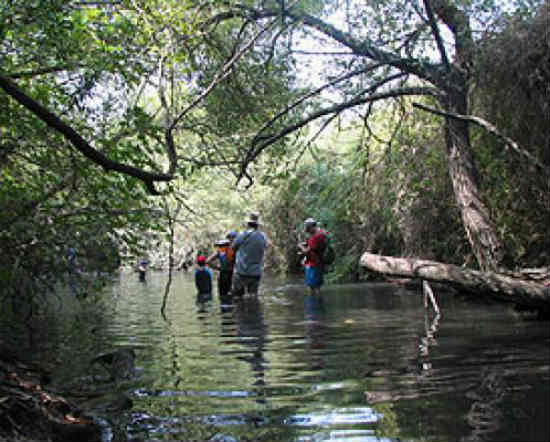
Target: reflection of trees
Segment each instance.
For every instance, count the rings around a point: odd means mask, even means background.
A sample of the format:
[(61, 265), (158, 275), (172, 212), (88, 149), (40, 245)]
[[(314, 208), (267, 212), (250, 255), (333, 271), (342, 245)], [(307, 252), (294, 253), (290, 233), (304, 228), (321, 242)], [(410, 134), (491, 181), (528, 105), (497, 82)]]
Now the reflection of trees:
[[(441, 412), (441, 407), (457, 406), (465, 397), (472, 401), (464, 419), (471, 430), (467, 436), (456, 438), (462, 442), (478, 442), (491, 440), (502, 425), (502, 402), (507, 389), (503, 378), (508, 374), (506, 369), (500, 374), (493, 368), (479, 369), (489, 362), (495, 362), (489, 359), (495, 352), (477, 354), (470, 348), (443, 352), (454, 359), (446, 358), (443, 365), (433, 367), (432, 362), (441, 362), (442, 354), (433, 350), (438, 344), (437, 336), (439, 329), (441, 317), (438, 313), (432, 319), (425, 311), (424, 322), (424, 333), (420, 338), (416, 368), (372, 370), (369, 375), (377, 379), (374, 383), (377, 387), (375, 391), (367, 391), (365, 395), (369, 405), (379, 404), (376, 409), (384, 414), (388, 412), (386, 406), (391, 404), (392, 413), (388, 414), (390, 427), (400, 413), (397, 402), (414, 400), (414, 410), (407, 409), (408, 405), (404, 405), (404, 416), (412, 412), (423, 425), (414, 431), (426, 431), (425, 424), (430, 425), (432, 413), (435, 419)], [(449, 414), (457, 413), (454, 408)], [(441, 397), (441, 399), (429, 399), (433, 397)]]
[[(432, 363), (430, 357), (430, 348), (437, 345), (436, 335), (439, 328), (440, 315), (436, 314), (430, 322), (428, 312), (425, 310), (424, 321), (424, 334), (420, 339), (420, 343), (418, 346), (418, 369), (407, 366), (399, 369), (388, 369), (374, 370), (369, 372), (369, 376), (379, 378), (386, 378), (390, 384), (388, 390), (369, 391), (365, 392), (366, 399), (371, 404), (408, 399), (415, 399), (445, 393), (445, 388), (442, 386), (436, 387), (432, 386), (434, 380), (431, 376)], [(451, 385), (446, 388), (453, 390), (454, 386)]]
[(489, 440), (488, 436), (500, 428), (501, 413), (498, 407), (504, 396), (505, 392), (505, 388), (502, 376), (495, 371), (487, 369), (482, 374), (482, 378), (480, 384), (465, 395), (470, 399), (474, 400), (466, 416), (467, 423), (471, 427), (472, 431), (469, 435), (462, 438), (460, 442), (475, 442)]

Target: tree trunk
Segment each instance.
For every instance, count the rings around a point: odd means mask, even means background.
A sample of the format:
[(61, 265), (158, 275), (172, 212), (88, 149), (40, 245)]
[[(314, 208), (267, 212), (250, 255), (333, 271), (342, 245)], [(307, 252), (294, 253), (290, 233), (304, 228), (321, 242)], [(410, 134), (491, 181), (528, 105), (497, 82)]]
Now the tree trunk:
[[(497, 235), (496, 230), (490, 219), (489, 209), (486, 205), (479, 189), (478, 178), (469, 137), (468, 122), (447, 118), (445, 124), (445, 132), (447, 148), (447, 157), (450, 177), (453, 187), (456, 200), (467, 236), (479, 266), (484, 271), (495, 271), (499, 269), (503, 254), (501, 242)], [(467, 114), (466, 92), (450, 92), (447, 98), (446, 108), (460, 114)]]
[[(489, 210), (479, 189), (478, 179), (469, 135), (468, 122), (446, 117), (445, 126), (448, 166), (456, 200), (467, 236), (479, 266), (483, 271), (498, 271), (503, 257), (503, 249), (490, 218)], [(471, 70), (475, 44), (470, 26), (470, 17), (454, 3), (446, 0), (424, 0), (429, 16), (431, 8), (438, 19), (444, 23), (453, 34), (455, 55), (451, 64), (446, 56), (445, 49), (441, 48), (446, 74), (436, 79), (436, 83), (446, 94), (441, 100), (442, 109), (461, 115), (468, 115), (468, 96)], [(437, 34), (436, 24), (432, 23)]]
[[(550, 307), (550, 286), (546, 286), (540, 281), (535, 282), (523, 279), (517, 279), (508, 275), (491, 272), (483, 272), (468, 269), (449, 264), (411, 258), (401, 258), (377, 255), (369, 253), (364, 253), (360, 261), (360, 265), (371, 271), (388, 275), (411, 278), (420, 278), (428, 281), (445, 283), (462, 291), (478, 295), (483, 295), (524, 306), (532, 307), (544, 311), (548, 311)], [(546, 279), (550, 278), (550, 270), (547, 270)]]

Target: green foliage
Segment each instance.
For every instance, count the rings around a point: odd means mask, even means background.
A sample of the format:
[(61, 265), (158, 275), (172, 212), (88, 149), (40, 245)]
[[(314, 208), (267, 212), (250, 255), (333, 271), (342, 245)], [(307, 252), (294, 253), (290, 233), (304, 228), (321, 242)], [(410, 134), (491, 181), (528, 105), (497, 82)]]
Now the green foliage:
[[(440, 118), (410, 111), (412, 102), (403, 99), (354, 107), (355, 114), (339, 110), (309, 121), (308, 117), (331, 106), (394, 87), (424, 85), (423, 69), (434, 66), (435, 47), (429, 27), (418, 17), (417, 3), (377, 1), (358, 7), (353, 1), (300, 1), (293, 12), (333, 20), (335, 12), (345, 11), (347, 35), (380, 51), (414, 61), (415, 71), (400, 83), (383, 81), (396, 72), (396, 65), (376, 64), (362, 53), (323, 57), (322, 65), (295, 52), (297, 36), (325, 45), (329, 37), (288, 17), (277, 17), (279, 2), (243, 2), (266, 16), (245, 15), (233, 2), (132, 1), (93, 4), (61, 0), (38, 2), (16, 0), (0, 4), (0, 76), (9, 78), (30, 97), (54, 113), (109, 159), (148, 171), (165, 172), (171, 155), (179, 158), (173, 181), (162, 188), (173, 195), (160, 202), (147, 196), (139, 180), (103, 170), (86, 159), (60, 135), (1, 91), (0, 97), (0, 245), (9, 252), (0, 258), (0, 281), (3, 298), (44, 293), (67, 275), (66, 248), (76, 247), (81, 265), (91, 272), (111, 270), (119, 255), (130, 260), (159, 246), (160, 238), (167, 238), (167, 221), (176, 211), (175, 234), (179, 257), (211, 251), (213, 242), (232, 228), (239, 231), (248, 211), (260, 210), (273, 245), (269, 257), (270, 268), (297, 270), (299, 266), (295, 244), (303, 238), (303, 219), (313, 215), (332, 233), (338, 257), (330, 276), (335, 280), (358, 279), (358, 257), (366, 250), (378, 253), (417, 255), (461, 264), (470, 253), (453, 196)], [(502, 5), (492, 1), (466, 2), (450, 2), (471, 18), (473, 28), (486, 26), (485, 39), (477, 39), (471, 74), (476, 80), (474, 110), (500, 126), (534, 156), (549, 166), (548, 99), (547, 1), (537, 14), (540, 2), (515, 2), (516, 15), (503, 14)], [(513, 160), (497, 139), (474, 129), (471, 140), (481, 184), (502, 236), (510, 247), (510, 260), (538, 264), (548, 262), (548, 206), (547, 178), (531, 173), (528, 163)], [(329, 82), (360, 69), (364, 70), (308, 96), (317, 81)], [(277, 135), (293, 124), (297, 129), (281, 139)], [(175, 153), (165, 135), (171, 127)], [(332, 121), (320, 139), (314, 134)]]
[[(549, 98), (550, 92), (550, 53), (548, 49), (548, 25), (549, 3), (545, 1), (542, 5), (525, 9), (506, 20), (498, 32), (488, 33), (482, 42), (476, 63), (479, 79), (475, 91), (475, 113), (503, 128), (503, 133), (518, 143), (519, 147), (550, 169), (550, 129), (548, 123), (550, 116)], [(549, 261), (550, 239), (547, 234), (547, 225), (550, 218), (550, 194), (548, 190), (548, 175), (534, 170), (532, 164), (524, 157), (511, 152), (499, 139), (480, 131), (475, 131), (476, 154), (480, 165), (483, 188), (489, 196), (491, 208), (507, 248), (507, 264), (511, 266), (542, 266)]]
[[(0, 297), (4, 302), (10, 298), (26, 299), (28, 306), (46, 301), (59, 282), (69, 279), (67, 253), (69, 246), (76, 249), (81, 291), (92, 289), (97, 273), (111, 272), (119, 265), (120, 255), (139, 253), (146, 243), (142, 238), (143, 232), (158, 226), (159, 220), (152, 215), (151, 204), (143, 188), (134, 178), (108, 173), (86, 160), (69, 145), (67, 141), (6, 95), (0, 91), (0, 202), (4, 210), (0, 215), (0, 246), (6, 251), (0, 259)], [(81, 3), (51, 0), (47, 2), (16, 1), (3, 3), (0, 9), (0, 24), (7, 24), (9, 31), (0, 32), (0, 75), (12, 78), (25, 93), (67, 121), (70, 126), (111, 158), (146, 168), (155, 167), (160, 127), (140, 107), (127, 105), (128, 94), (149, 68), (151, 60), (141, 46), (145, 37), (131, 12), (108, 6), (85, 6)]]
[[(2, 299), (25, 295), (31, 300), (38, 293), (47, 293), (67, 277), (66, 251), (70, 246), (76, 248), (82, 277), (113, 269), (119, 255), (131, 261), (156, 246), (166, 230), (168, 212), (186, 200), (187, 214), (194, 213), (195, 218), (177, 220), (183, 234), (194, 231), (190, 243), (207, 252), (211, 247), (213, 235), (228, 227), (227, 219), (218, 220), (219, 229), (201, 236), (201, 226), (190, 204), (204, 204), (194, 177), (206, 176), (205, 168), (223, 165), (223, 186), (234, 186), (235, 178), (242, 171), (241, 162), (253, 159), (247, 147), (260, 120), (273, 115), (275, 105), (288, 95), (290, 77), (283, 57), (274, 57), (267, 47), (245, 53), (229, 74), (223, 70), (234, 51), (239, 50), (239, 38), (251, 39), (258, 29), (242, 28), (242, 19), (227, 23), (211, 19), (227, 6), (216, 2), (142, 1), (96, 4), (68, 1), (31, 2), (17, 0), (0, 5), (0, 75), (11, 79), (29, 97), (57, 115), (96, 149), (111, 160), (147, 171), (163, 172), (167, 162), (168, 141), (165, 137), (166, 128), (172, 124), (176, 152), (170, 151), (168, 155), (179, 157), (180, 165), (173, 173), (175, 182), (164, 187), (175, 195), (166, 208), (147, 196), (142, 185), (136, 179), (102, 170), (83, 157), (66, 140), (5, 94), (0, 91), (0, 201), (5, 209), (0, 217), (0, 245), (11, 252), (1, 257)], [(224, 89), (210, 89), (222, 74), (228, 74)], [(272, 158), (284, 155), (285, 143), (279, 143)], [(271, 57), (273, 63), (264, 63), (262, 59)]]
[[(359, 121), (344, 127), (333, 125), (330, 131), (315, 147), (311, 147), (296, 170), (287, 172), (285, 178), (273, 184), (275, 195), (271, 200), (275, 205), (267, 207), (271, 220), (282, 220), (276, 228), (279, 249), (287, 248), (285, 264), (290, 271), (298, 271), (299, 265), (294, 244), (304, 239), (303, 220), (311, 216), (320, 221), (321, 227), (330, 231), (334, 239), (337, 261), (330, 269), (328, 280), (334, 282), (356, 280), (363, 277), (358, 266), (360, 255), (366, 251), (389, 255), (410, 255), (447, 262), (461, 263), (470, 253), (453, 196), (453, 191), (448, 176), (445, 153), (441, 148), (443, 142), (434, 117), (424, 113), (409, 115), (405, 118), (400, 113), (401, 106), (378, 111), (370, 127), (373, 133), (367, 134)], [(399, 120), (399, 129), (392, 134), (390, 128)]]

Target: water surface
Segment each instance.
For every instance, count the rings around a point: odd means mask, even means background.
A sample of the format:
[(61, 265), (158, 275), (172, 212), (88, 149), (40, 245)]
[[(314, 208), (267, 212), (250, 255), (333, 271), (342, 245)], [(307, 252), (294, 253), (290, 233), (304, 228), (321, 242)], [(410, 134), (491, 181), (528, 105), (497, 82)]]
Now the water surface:
[[(321, 299), (312, 298), (300, 283), (290, 284), (275, 280), (266, 280), (259, 298), (245, 298), (230, 305), (220, 303), (216, 294), (210, 301), (197, 300), (190, 274), (176, 274), (166, 311), (167, 321), (160, 315), (166, 275), (150, 273), (146, 283), (140, 283), (136, 273), (124, 273), (105, 288), (102, 298), (91, 297), (81, 302), (64, 293), (48, 310), (46, 317), (31, 320), (34, 333), (21, 326), (11, 327), (11, 338), (29, 355), (55, 368), (54, 386), (70, 385), (76, 390), (103, 381), (102, 388), (126, 393), (134, 403), (129, 411), (104, 413), (105, 440), (123, 440), (121, 429), (137, 440), (288, 441), (423, 441), (548, 441), (550, 434), (548, 419), (550, 412), (550, 330), (547, 322), (525, 321), (506, 306), (467, 303), (446, 295), (437, 296), (442, 310), (441, 318), (424, 309), (420, 293), (385, 284), (342, 285), (325, 287)], [(97, 376), (97, 367), (90, 367), (89, 361), (100, 353), (131, 347), (136, 351), (136, 377), (109, 383)]]

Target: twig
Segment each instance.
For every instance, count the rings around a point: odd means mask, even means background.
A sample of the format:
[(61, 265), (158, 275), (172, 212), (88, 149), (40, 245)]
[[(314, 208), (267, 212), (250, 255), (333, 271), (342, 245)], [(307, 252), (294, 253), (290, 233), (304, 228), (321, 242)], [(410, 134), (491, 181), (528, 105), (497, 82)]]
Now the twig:
[(433, 292), (429, 283), (425, 280), (422, 281), (422, 286), (424, 297), (424, 307), (427, 308), (428, 306), (428, 298), (430, 299), (432, 306), (434, 310), (438, 316), (440, 315), (440, 311)]
[(169, 249), (168, 274), (168, 279), (165, 288), (161, 310), (161, 314), (164, 320), (168, 321), (165, 311), (172, 281), (173, 258), (174, 244), (174, 237), (175, 233), (174, 224), (178, 216), (181, 209), (181, 205), (182, 204), (178, 203), (173, 216), (170, 212), (169, 203), (164, 199), (166, 213), (168, 220), (168, 227), (170, 236)]

